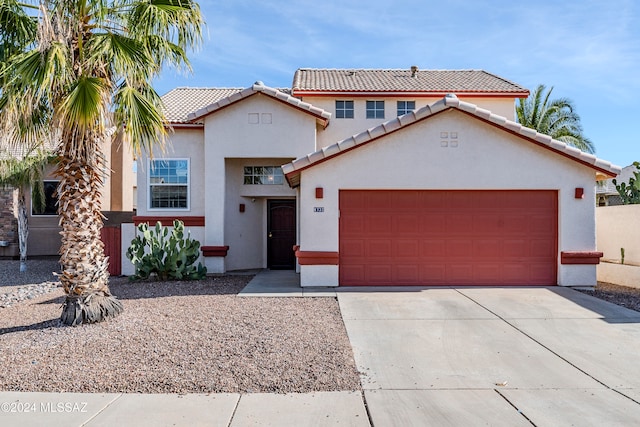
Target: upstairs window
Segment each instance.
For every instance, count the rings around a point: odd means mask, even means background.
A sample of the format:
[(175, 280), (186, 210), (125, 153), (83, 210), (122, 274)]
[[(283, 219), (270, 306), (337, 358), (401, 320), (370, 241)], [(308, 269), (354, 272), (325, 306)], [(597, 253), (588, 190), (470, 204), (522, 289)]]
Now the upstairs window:
[(384, 101), (366, 101), (366, 119), (384, 119)]
[(336, 111), (335, 118), (354, 118), (354, 101), (344, 101), (336, 100)]
[(414, 110), (415, 110), (415, 101), (397, 101), (397, 116), (400, 116), (408, 113)]
[(159, 159), (159, 160), (149, 160), (149, 209), (189, 209), (189, 159)]
[(244, 166), (244, 185), (280, 185), (284, 184), (284, 177), (282, 169), (280, 166)]

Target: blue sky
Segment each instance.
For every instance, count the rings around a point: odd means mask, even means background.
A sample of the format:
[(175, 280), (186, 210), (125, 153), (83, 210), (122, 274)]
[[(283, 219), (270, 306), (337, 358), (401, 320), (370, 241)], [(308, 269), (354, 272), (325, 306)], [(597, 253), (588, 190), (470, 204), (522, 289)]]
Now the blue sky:
[(207, 26), (204, 45), (191, 55), (193, 74), (168, 70), (154, 84), (161, 95), (178, 86), (211, 87), (248, 87), (258, 79), (273, 87), (290, 87), (296, 68), (408, 68), (415, 64), (421, 69), (484, 69), (533, 90), (540, 83), (554, 87), (553, 96), (571, 98), (582, 120), (585, 135), (595, 142), (597, 156), (621, 166), (640, 160), (640, 137), (634, 126), (640, 121), (640, 3), (635, 0), (549, 0), (528, 2), (495, 0), (404, 0), (400, 2), (385, 0), (350, 1), (268, 0), (199, 1)]

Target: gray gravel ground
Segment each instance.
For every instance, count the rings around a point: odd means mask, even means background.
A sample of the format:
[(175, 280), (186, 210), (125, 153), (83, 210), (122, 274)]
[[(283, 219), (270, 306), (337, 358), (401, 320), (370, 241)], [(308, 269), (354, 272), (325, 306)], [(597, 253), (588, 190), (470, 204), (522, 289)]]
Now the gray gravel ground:
[(125, 312), (115, 319), (97, 324), (78, 327), (59, 327), (58, 322), (63, 295), (62, 288), (55, 288), (52, 292), (19, 302), (0, 310), (0, 391), (84, 392), (196, 393), (219, 392), (300, 392), (346, 390), (359, 390), (361, 386), (351, 349), (335, 298), (244, 298), (236, 296), (252, 276), (221, 276), (195, 282), (155, 282), (129, 283), (126, 278), (111, 278), (111, 291), (123, 301)]
[(612, 284), (601, 282), (600, 281), (593, 291), (581, 291), (583, 292), (600, 299), (611, 302), (624, 307), (640, 312), (640, 288), (634, 288)]
[(60, 286), (57, 278), (54, 273), (59, 273), (60, 267), (57, 258), (48, 258), (44, 259), (27, 260), (27, 270), (21, 273), (19, 270), (21, 262), (12, 260), (0, 260), (0, 309), (11, 305), (23, 300), (32, 299), (39, 295), (45, 294), (53, 291)]

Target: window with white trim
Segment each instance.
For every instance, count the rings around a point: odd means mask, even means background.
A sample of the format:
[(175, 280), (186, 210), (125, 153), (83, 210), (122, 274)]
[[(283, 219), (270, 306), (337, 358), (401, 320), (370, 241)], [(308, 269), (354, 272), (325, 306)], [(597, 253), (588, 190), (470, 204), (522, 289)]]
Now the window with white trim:
[(335, 100), (336, 104), (335, 110), (336, 108), (336, 113), (335, 118), (354, 118), (354, 101), (350, 100), (349, 101), (345, 100)]
[(397, 101), (397, 116), (400, 116), (408, 113), (414, 110), (415, 110), (415, 101)]
[(284, 177), (282, 169), (280, 166), (244, 166), (244, 185), (280, 185), (284, 184)]
[(149, 160), (149, 209), (189, 209), (189, 175), (190, 168), (189, 159), (168, 159), (157, 159)]
[(366, 119), (384, 119), (384, 101), (366, 101)]

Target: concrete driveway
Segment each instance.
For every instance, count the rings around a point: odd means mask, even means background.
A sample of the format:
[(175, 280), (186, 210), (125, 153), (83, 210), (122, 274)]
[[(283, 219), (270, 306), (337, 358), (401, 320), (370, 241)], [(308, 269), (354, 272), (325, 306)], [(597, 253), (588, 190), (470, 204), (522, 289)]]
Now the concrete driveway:
[(640, 425), (640, 313), (599, 300), (571, 289), (558, 287), (530, 288), (339, 288), (337, 295), (358, 368), (361, 372), (365, 399), (374, 426), (470, 426), (474, 425), (511, 426), (627, 426)]

